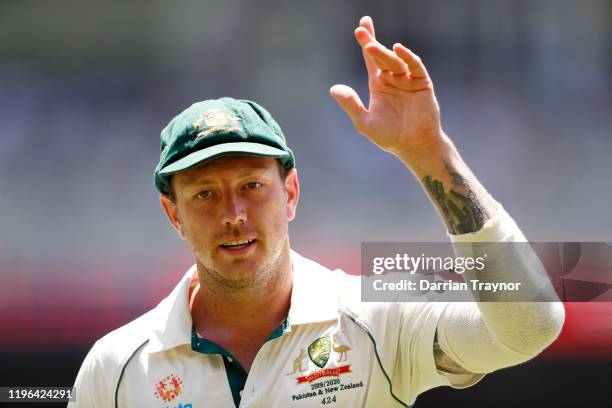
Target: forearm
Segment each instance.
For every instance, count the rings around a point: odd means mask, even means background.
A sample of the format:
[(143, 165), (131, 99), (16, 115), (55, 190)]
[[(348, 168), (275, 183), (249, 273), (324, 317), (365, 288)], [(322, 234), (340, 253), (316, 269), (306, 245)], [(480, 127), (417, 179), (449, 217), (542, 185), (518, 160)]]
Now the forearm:
[[(434, 354), (439, 368), (448, 372), (489, 372), (504, 367), (521, 363), (535, 356), (556, 338), (562, 325), (564, 314), (563, 309), (539, 260), (528, 244), (501, 244), (490, 246), (486, 242), (526, 242), (525, 237), (514, 222), (487, 192), (461, 158), (455, 147), (445, 134), (441, 134), (436, 143), (426, 149), (414, 150), (396, 154), (422, 183), (424, 188), (440, 215), (456, 245), (456, 255), (478, 256), (475, 251), (488, 251), (487, 268), (481, 271), (467, 271), (464, 276), (466, 281), (475, 280), (482, 282), (519, 282), (526, 291), (522, 292), (520, 300), (537, 300), (541, 302), (516, 302), (516, 296), (500, 293), (472, 292), (478, 303), (451, 303), (441, 318), (434, 348)], [(474, 246), (460, 242), (484, 242), (486, 246)], [(463, 249), (470, 253), (462, 254)]]
[(540, 261), (511, 217), (499, 205), (496, 217), (488, 222), (479, 233), (453, 237), (456, 256), (482, 256), (487, 253), (486, 269), (468, 271), (463, 275), (466, 281), (477, 280), (481, 282), (519, 282), (522, 289), (518, 292), (498, 291), (471, 291), (477, 303), (451, 303), (441, 317), (438, 328), (439, 343), (443, 351), (461, 366), (473, 372), (489, 372), (504, 367), (521, 363), (537, 355), (558, 336), (564, 321), (564, 310)]
[(422, 184), (429, 197), (436, 208), (449, 233), (454, 235), (470, 233), (480, 230), (487, 221), (496, 215), (496, 203), (464, 162), (452, 142), (445, 134), (441, 133), (434, 144), (422, 149), (413, 149), (406, 151), (399, 151), (396, 155), (413, 173)]

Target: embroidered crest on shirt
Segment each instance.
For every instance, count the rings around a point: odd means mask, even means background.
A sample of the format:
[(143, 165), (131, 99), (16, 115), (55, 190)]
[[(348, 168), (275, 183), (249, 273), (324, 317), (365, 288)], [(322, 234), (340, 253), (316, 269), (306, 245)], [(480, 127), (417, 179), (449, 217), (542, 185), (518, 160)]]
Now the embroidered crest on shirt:
[[(340, 343), (331, 340), (329, 336), (322, 336), (311, 343), (308, 348), (308, 355), (313, 363), (322, 369), (296, 378), (297, 384), (315, 381), (323, 377), (338, 377), (343, 374), (351, 372), (350, 364), (342, 366), (332, 367), (325, 369), (324, 368), (328, 361), (332, 350), (338, 354), (337, 363), (347, 361), (349, 352), (352, 348), (347, 344)], [(294, 371), (288, 375), (294, 374), (298, 372), (307, 371), (301, 367), (302, 358), (302, 349), (300, 354), (294, 362)]]
[(308, 347), (308, 353), (310, 358), (312, 362), (320, 368), (324, 368), (328, 361), (331, 350), (331, 341), (329, 336), (322, 336), (311, 343)]
[[(293, 363), (293, 371), (287, 375), (299, 374), (295, 378), (299, 392), (290, 396), (293, 401), (321, 397), (320, 403), (324, 405), (336, 402), (336, 393), (351, 389), (363, 387), (363, 380), (347, 382), (341, 376), (352, 373), (351, 364), (341, 362), (348, 362), (348, 354), (352, 349), (345, 337), (334, 333), (330, 335), (322, 336), (313, 341), (307, 348), (308, 353), (302, 348)], [(309, 362), (308, 366), (304, 367), (304, 361), (308, 356), (311, 362), (319, 369), (312, 370), (313, 366)]]
[(161, 398), (165, 402), (170, 402), (176, 399), (177, 396), (182, 392), (183, 388), (183, 382), (178, 376), (174, 374), (170, 374), (156, 384), (154, 395), (155, 394), (156, 398)]

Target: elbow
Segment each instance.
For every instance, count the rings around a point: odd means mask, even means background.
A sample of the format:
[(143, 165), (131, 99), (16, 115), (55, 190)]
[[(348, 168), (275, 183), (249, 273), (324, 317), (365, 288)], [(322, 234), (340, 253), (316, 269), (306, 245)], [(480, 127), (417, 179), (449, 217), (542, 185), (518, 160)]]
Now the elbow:
[(565, 319), (565, 310), (562, 302), (515, 302), (517, 303), (495, 304), (487, 307), (496, 311), (494, 320), (490, 314), (487, 324), (493, 335), (505, 346), (521, 355), (526, 359), (532, 358), (540, 353), (556, 340), (561, 332)]
[(548, 343), (544, 346), (547, 347), (557, 339), (561, 332), (565, 321), (565, 311), (564, 306), (562, 302), (552, 302), (548, 304), (550, 309), (549, 314), (551, 316), (547, 333), (548, 335)]
[(538, 319), (530, 323), (536, 323), (531, 326), (531, 336), (525, 337), (525, 343), (521, 345), (522, 351), (533, 356), (538, 355), (553, 343), (557, 339), (561, 332), (565, 321), (565, 310), (562, 302), (547, 302), (540, 304), (543, 310)]

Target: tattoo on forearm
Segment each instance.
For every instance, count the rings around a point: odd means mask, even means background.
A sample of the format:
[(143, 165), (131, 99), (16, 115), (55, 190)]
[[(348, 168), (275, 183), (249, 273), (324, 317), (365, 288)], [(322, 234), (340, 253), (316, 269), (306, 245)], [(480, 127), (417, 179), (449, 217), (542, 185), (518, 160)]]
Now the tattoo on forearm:
[(434, 179), (429, 175), (425, 176), (422, 181), (425, 187), (442, 213), (444, 221), (450, 233), (455, 234), (463, 234), (480, 230), (489, 217), (483, 204), (476, 194), (466, 178), (455, 172), (451, 171), (447, 164), (446, 166), (452, 181), (452, 185), (448, 192), (445, 192), (443, 182)]
[(454, 374), (465, 374), (470, 372), (459, 365), (446, 354), (441, 348), (439, 344), (438, 337), (438, 333), (436, 328), (433, 346), (434, 359), (437, 369), (444, 372)]

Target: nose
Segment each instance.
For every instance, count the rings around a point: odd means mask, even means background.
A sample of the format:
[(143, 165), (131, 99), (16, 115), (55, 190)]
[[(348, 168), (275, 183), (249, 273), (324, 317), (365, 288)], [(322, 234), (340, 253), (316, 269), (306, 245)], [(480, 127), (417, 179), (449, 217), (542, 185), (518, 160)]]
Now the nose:
[(224, 225), (233, 226), (244, 224), (247, 218), (246, 208), (243, 202), (240, 197), (232, 193), (224, 194), (223, 205), (223, 216), (222, 221)]

